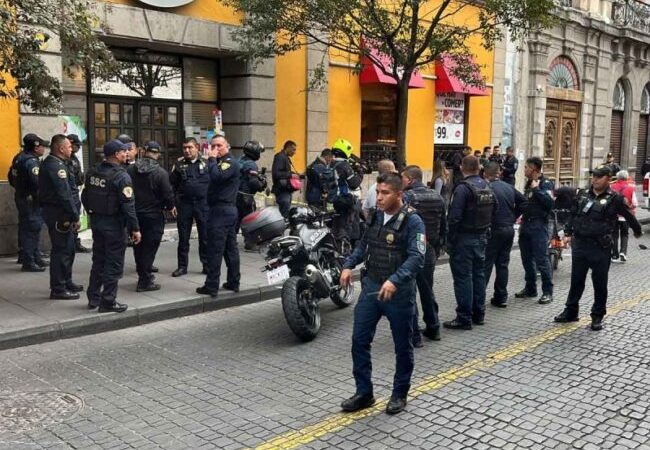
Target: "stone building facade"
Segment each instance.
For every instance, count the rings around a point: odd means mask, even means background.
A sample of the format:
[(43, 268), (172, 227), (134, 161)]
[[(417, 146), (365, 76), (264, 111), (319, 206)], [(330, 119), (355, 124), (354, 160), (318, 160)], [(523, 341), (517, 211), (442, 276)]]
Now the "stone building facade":
[(638, 0), (562, 0), (557, 11), (557, 21), (552, 28), (530, 35), (525, 43), (518, 46), (504, 42), (497, 49), (495, 58), (503, 69), (504, 78), (495, 75), (493, 141), (501, 139), (503, 146), (512, 145), (521, 159), (533, 155), (544, 157), (545, 173), (559, 185), (585, 186), (590, 169), (603, 161), (608, 152), (638, 180), (642, 175), (637, 173), (643, 161), (650, 156), (648, 115), (650, 111), (650, 2)]

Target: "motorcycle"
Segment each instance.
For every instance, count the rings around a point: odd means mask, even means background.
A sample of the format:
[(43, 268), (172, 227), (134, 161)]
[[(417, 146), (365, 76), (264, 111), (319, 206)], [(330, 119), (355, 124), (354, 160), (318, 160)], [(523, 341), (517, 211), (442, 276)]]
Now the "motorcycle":
[(548, 252), (550, 263), (552, 270), (557, 270), (559, 266), (559, 261), (563, 259), (562, 256), (563, 250), (567, 249), (566, 239), (564, 238), (563, 229), (570, 211), (565, 209), (552, 209), (552, 217), (553, 215), (551, 235), (549, 242), (549, 247)]
[(323, 299), (330, 298), (338, 308), (345, 308), (353, 303), (354, 286), (342, 287), (339, 283), (344, 258), (341, 247), (332, 234), (328, 226), (335, 213), (319, 211), (308, 207), (292, 207), (289, 213), (288, 225), (290, 230), (289, 235), (277, 237), (270, 242), (265, 260), (266, 264), (262, 270), (266, 272), (269, 284), (283, 283), (281, 293), (282, 305), (285, 318), (292, 332), (301, 340), (305, 342), (313, 340), (317, 335), (321, 326), (321, 318), (319, 304)]

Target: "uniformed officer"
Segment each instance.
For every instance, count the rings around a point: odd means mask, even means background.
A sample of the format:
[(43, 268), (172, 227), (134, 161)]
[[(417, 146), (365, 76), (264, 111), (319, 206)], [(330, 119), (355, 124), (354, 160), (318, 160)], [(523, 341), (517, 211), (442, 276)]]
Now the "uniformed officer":
[(161, 147), (156, 141), (150, 141), (145, 146), (144, 157), (139, 159), (127, 168), (127, 172), (132, 180), (135, 199), (135, 208), (142, 237), (140, 244), (133, 247), (138, 277), (136, 292), (155, 291), (160, 289), (160, 285), (154, 282), (154, 276), (151, 269), (164, 232), (165, 221), (164, 210), (170, 211), (175, 217), (174, 197), (168, 174), (158, 163)]
[[(75, 134), (70, 134), (66, 136), (72, 145), (72, 153), (69, 159), (65, 161), (68, 166), (71, 177), (70, 180), (74, 198), (77, 208), (81, 213), (81, 202), (79, 194), (79, 189), (84, 183), (84, 175), (80, 160), (76, 155), (80, 150), (82, 144), (80, 138)], [(75, 231), (75, 253), (89, 253), (91, 250), (83, 246), (78, 235), (78, 230)]]
[(518, 169), (518, 159), (514, 154), (514, 150), (510, 145), (506, 149), (506, 154), (502, 166), (502, 171), (501, 180), (504, 182), (514, 186), (516, 181), (516, 173)]
[(75, 253), (74, 230), (79, 230), (79, 211), (75, 195), (75, 181), (66, 163), (72, 152), (72, 145), (65, 135), (57, 134), (51, 140), (51, 152), (42, 162), (39, 174), (39, 198), (43, 217), (48, 229), (52, 247), (50, 265), (50, 299), (63, 300), (78, 299), (83, 286), (72, 282), (72, 268)]
[(124, 163), (126, 166), (134, 164), (137, 158), (138, 151), (137, 146), (134, 140), (127, 134), (122, 134), (117, 137), (119, 141), (128, 146), (127, 153), (126, 161)]
[(87, 174), (84, 189), (82, 193), (82, 203), (90, 216), (93, 239), (93, 248), (92, 265), (87, 293), (89, 310), (99, 306), (99, 312), (124, 312), (129, 307), (116, 301), (118, 282), (123, 273), (124, 259), (126, 247), (125, 227), (135, 245), (139, 245), (141, 238), (136, 212), (132, 182), (124, 167), (127, 156), (128, 145), (118, 140), (111, 140), (104, 145), (103, 150), (106, 159)]
[[(265, 175), (265, 168), (261, 172), (256, 163), (260, 158), (261, 154), (265, 150), (263, 145), (259, 141), (251, 140), (245, 143), (243, 147), (243, 156), (239, 159), (240, 169), (240, 184), (237, 196), (236, 204), (238, 211), (238, 222), (236, 228), (238, 231), (242, 218), (256, 210), (255, 197), (255, 193), (262, 192), (267, 188), (267, 181)], [(245, 240), (245, 249), (252, 250), (255, 248), (255, 242), (250, 240)], [(229, 289), (230, 285), (224, 284), (224, 288)]]
[(197, 227), (199, 248), (199, 257), (203, 267), (203, 273), (207, 275), (207, 220), (208, 212), (207, 197), (209, 181), (208, 161), (199, 156), (199, 146), (195, 138), (185, 138), (183, 145), (183, 152), (184, 156), (178, 159), (172, 169), (170, 179), (174, 192), (177, 211), (178, 241), (177, 258), (177, 269), (172, 273), (173, 277), (181, 276), (187, 273), (192, 223), (195, 222)]
[(321, 178), (324, 172), (328, 169), (334, 158), (332, 151), (328, 148), (324, 148), (321, 152), (319, 156), (307, 166), (306, 171), (307, 186), (306, 193), (306, 202), (312, 207), (322, 209), (326, 209), (326, 204), (327, 190)]
[(566, 236), (570, 238), (572, 249), (572, 261), (571, 284), (564, 311), (554, 318), (556, 322), (567, 322), (578, 321), (579, 301), (584, 291), (587, 273), (591, 268), (594, 293), (594, 301), (591, 312), (591, 329), (597, 331), (602, 329), (602, 321), (606, 313), (608, 274), (611, 261), (611, 249), (616, 222), (619, 215), (623, 216), (634, 232), (634, 237), (639, 238), (642, 234), (641, 226), (625, 202), (624, 198), (610, 189), (611, 168), (607, 165), (602, 165), (592, 171), (592, 184), (588, 190), (581, 190), (578, 194), (569, 221), (564, 230)]
[(344, 264), (340, 279), (341, 286), (347, 286), (351, 283), (352, 269), (360, 263), (366, 262), (362, 274), (362, 290), (355, 308), (352, 342), (353, 373), (356, 384), (356, 394), (341, 403), (342, 410), (350, 412), (369, 407), (375, 402), (373, 393), (371, 355), (370, 351), (377, 324), (382, 316), (386, 316), (390, 324), (396, 356), (396, 367), (391, 398), (385, 410), (390, 414), (399, 413), (405, 408), (414, 364), (412, 339), (415, 310), (415, 276), (423, 267), (426, 250), (425, 225), (412, 207), (405, 206), (402, 201), (402, 180), (398, 174), (389, 173), (380, 175), (377, 180), (377, 211), (372, 218), (368, 229)]
[(541, 304), (547, 304), (553, 301), (553, 292), (552, 271), (548, 256), (549, 236), (548, 221), (553, 205), (552, 191), (554, 187), (553, 183), (545, 178), (542, 173), (543, 161), (538, 157), (531, 157), (526, 160), (524, 173), (527, 179), (524, 195), (528, 202), (522, 213), (523, 221), (519, 231), (519, 244), (522, 262), (525, 272), (525, 288), (515, 294), (515, 298), (526, 298), (538, 296), (536, 282), (538, 270), (541, 274), (542, 282), (542, 295), (537, 302)]
[(496, 198), (485, 180), (479, 177), (480, 168), (479, 159), (471, 155), (462, 159), (461, 169), (465, 178), (455, 187), (448, 213), (448, 250), (457, 306), (455, 319), (443, 323), (444, 328), (470, 330), (473, 324), (480, 325), (484, 324), (485, 306), (485, 252), (489, 230), (496, 207)]
[(440, 325), (438, 317), (438, 307), (433, 290), (434, 271), (437, 257), (445, 243), (447, 231), (446, 217), (444, 200), (435, 190), (427, 188), (422, 182), (423, 176), (422, 170), (418, 166), (410, 165), (405, 168), (402, 173), (402, 179), (404, 191), (404, 203), (414, 208), (425, 224), (427, 243), (424, 265), (423, 269), (416, 275), (416, 282), (420, 298), (424, 321), (426, 326), (424, 330), (420, 333), (417, 310), (414, 320), (414, 346), (418, 347), (422, 346), (421, 334), (432, 340), (440, 340)]
[(216, 136), (211, 141), (211, 156), (216, 158), (215, 162), (210, 163), (209, 170), (210, 181), (207, 198), (209, 207), (208, 230), (207, 234), (208, 242), (207, 248), (208, 258), (207, 276), (204, 285), (196, 289), (197, 293), (204, 294), (216, 297), (218, 293), (222, 259), (225, 258), (228, 269), (227, 282), (228, 289), (237, 290), (240, 282), (239, 255), (236, 238), (236, 226), (238, 218), (238, 212), (235, 204), (240, 180), (240, 167), (238, 162), (230, 153), (230, 145), (224, 136)]
[(514, 235), (514, 223), (527, 203), (526, 197), (518, 191), (510, 184), (498, 178), (500, 170), (498, 162), (490, 162), (484, 172), (485, 177), (494, 193), (497, 204), (486, 249), (485, 266), (485, 278), (487, 287), (491, 276), (492, 268), (495, 267), (494, 293), (490, 302), (494, 307), (506, 307), (508, 295), (507, 290), (509, 270), (510, 253), (513, 245)]
[(38, 179), (40, 167), (40, 160), (50, 142), (43, 139), (31, 133), (23, 136), (23, 150), (14, 157), (8, 176), (8, 180), (15, 190), (15, 202), (18, 212), (19, 260), (22, 265), (22, 272), (44, 272), (46, 264), (42, 258), (39, 246), (40, 234), (43, 223), (38, 197)]

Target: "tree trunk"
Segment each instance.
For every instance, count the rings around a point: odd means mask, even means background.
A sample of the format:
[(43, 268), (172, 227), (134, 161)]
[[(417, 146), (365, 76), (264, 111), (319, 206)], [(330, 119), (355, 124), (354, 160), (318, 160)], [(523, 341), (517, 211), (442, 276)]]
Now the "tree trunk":
[(407, 127), (408, 105), (408, 97), (409, 93), (408, 88), (411, 77), (411, 72), (404, 71), (402, 79), (398, 80), (397, 89), (396, 129), (397, 161), (398, 166), (405, 167), (406, 163), (406, 139)]

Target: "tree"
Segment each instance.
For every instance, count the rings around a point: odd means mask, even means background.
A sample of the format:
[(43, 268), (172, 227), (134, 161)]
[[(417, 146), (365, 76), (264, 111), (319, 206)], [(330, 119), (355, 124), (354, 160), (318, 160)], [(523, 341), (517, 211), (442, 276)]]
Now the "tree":
[(155, 87), (167, 87), (171, 81), (180, 79), (182, 73), (179, 68), (147, 63), (129, 62), (121, 62), (121, 70), (118, 77), (130, 90), (143, 97), (152, 97)]
[[(92, 12), (92, 2), (85, 0), (0, 0), (0, 98), (16, 98), (24, 105), (35, 111), (53, 113), (60, 111), (62, 94), (60, 82), (52, 73), (45, 63), (39, 56), (41, 49), (54, 36), (58, 36), (61, 42), (63, 69), (70, 73), (77, 67), (96, 78), (106, 79), (117, 74), (120, 66), (115, 60), (110, 50), (98, 37), (97, 31), (103, 26)], [(9, 83), (6, 77), (8, 73), (17, 83)]]
[[(531, 31), (551, 26), (555, 0), (469, 0), (465, 1), (435, 0), (225, 0), (229, 4), (244, 14), (243, 26), (234, 34), (252, 62), (293, 51), (308, 44), (317, 43), (359, 57), (358, 72), (363, 55), (387, 75), (396, 80), (397, 102), (397, 144), (400, 164), (404, 162), (408, 103), (408, 86), (413, 74), (428, 67), (444, 56), (454, 63), (452, 73), (468, 85), (479, 87), (484, 85), (468, 44), (470, 39), (479, 40), (485, 48), (491, 49), (507, 30), (513, 40), (521, 39)], [(381, 60), (386, 58), (393, 63), (386, 68)], [(314, 72), (321, 77), (325, 72), (322, 67)], [(476, 7), (477, 14), (471, 14), (471, 7)]]

